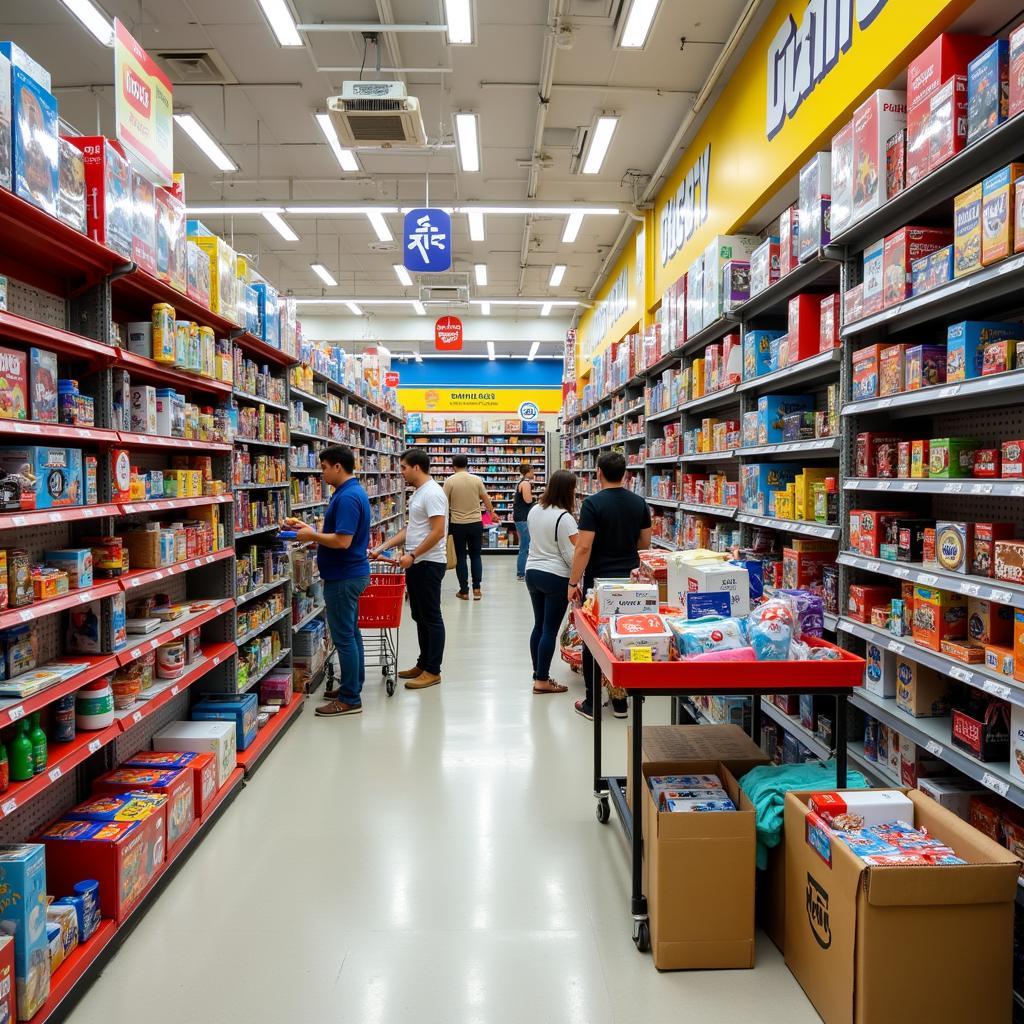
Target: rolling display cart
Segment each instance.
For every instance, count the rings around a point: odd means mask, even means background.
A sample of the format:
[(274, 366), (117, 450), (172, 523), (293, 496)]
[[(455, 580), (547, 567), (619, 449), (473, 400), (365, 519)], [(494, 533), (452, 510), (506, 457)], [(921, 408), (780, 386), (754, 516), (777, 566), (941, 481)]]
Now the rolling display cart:
[[(594, 793), (597, 800), (597, 820), (605, 825), (610, 819), (611, 804), (615, 807), (631, 850), (632, 889), (631, 893), (632, 935), (639, 952), (651, 949), (647, 899), (643, 891), (641, 828), (635, 827), (631, 807), (641, 808), (642, 793), (643, 705), (646, 696), (682, 697), (688, 694), (753, 695), (752, 734), (760, 734), (760, 695), (766, 693), (834, 695), (837, 701), (836, 725), (837, 743), (837, 784), (840, 789), (847, 784), (846, 727), (847, 699), (855, 688), (862, 686), (865, 664), (864, 660), (838, 648), (841, 658), (835, 661), (773, 662), (627, 662), (617, 659), (600, 639), (590, 618), (577, 609), (574, 618), (580, 637), (593, 656), (597, 667), (613, 686), (625, 689), (632, 698), (631, 793), (627, 804), (626, 778), (605, 776), (602, 771), (601, 694), (594, 694)], [(811, 639), (811, 646), (833, 646)]]
[(405, 573), (393, 562), (382, 562), (370, 576), (370, 583), (359, 600), (358, 627), (363, 634), (364, 652), (368, 658), (375, 657), (374, 661), (367, 660), (367, 664), (378, 665), (384, 678), (387, 696), (393, 696), (396, 688), (398, 639), (405, 591)]

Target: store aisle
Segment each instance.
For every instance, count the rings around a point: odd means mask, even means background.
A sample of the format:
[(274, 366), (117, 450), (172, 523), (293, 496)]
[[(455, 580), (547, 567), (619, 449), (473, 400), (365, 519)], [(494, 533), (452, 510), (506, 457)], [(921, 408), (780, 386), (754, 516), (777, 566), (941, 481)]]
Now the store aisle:
[[(485, 558), (485, 600), (478, 604), (456, 601), (453, 575), (444, 587), (448, 644), (443, 685), (420, 693), (401, 690), (389, 701), (372, 669), (362, 717), (339, 720), (315, 720), (311, 704), (133, 933), (72, 1016), (75, 1024), (126, 1024), (143, 1014), (148, 1024), (308, 1022), (312, 1024), (543, 1024), (659, 1024), (663, 1022), (812, 1024), (818, 1019), (770, 941), (760, 936), (756, 970), (659, 974), (629, 938), (627, 852), (618, 826), (599, 827), (590, 790), (590, 726), (572, 712), (571, 701), (583, 693), (577, 676), (568, 695), (531, 696), (527, 637), (532, 620), (525, 588), (515, 581), (514, 558)], [(610, 753), (624, 764), (625, 722), (607, 725)], [(651, 701), (651, 721), (666, 721), (667, 701)], [(409, 663), (411, 628), (404, 634), (402, 665)]]

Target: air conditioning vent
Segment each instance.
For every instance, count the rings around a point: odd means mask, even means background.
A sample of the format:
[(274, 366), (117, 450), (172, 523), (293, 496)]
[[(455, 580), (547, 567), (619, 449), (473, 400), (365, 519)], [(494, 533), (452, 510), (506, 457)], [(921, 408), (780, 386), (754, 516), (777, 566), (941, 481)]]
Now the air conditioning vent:
[(413, 97), (407, 97), (403, 82), (344, 82), (341, 96), (329, 97), (327, 101), (328, 110), (343, 145), (351, 148), (389, 146), (425, 147), (427, 141), (419, 101)]
[(205, 84), (234, 84), (238, 79), (232, 74), (222, 56), (215, 49), (160, 50), (153, 54), (173, 84), (188, 85)]
[(420, 300), (425, 303), (441, 303), (453, 305), (468, 305), (470, 296), (470, 284), (469, 275), (464, 273), (454, 273), (450, 274), (418, 274), (419, 294)]

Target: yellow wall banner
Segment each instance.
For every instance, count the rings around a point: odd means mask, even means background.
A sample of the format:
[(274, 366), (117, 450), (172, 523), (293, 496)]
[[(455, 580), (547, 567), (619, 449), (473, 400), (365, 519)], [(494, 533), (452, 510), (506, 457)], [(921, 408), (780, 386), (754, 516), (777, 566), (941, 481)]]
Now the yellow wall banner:
[(541, 414), (555, 414), (561, 410), (562, 390), (560, 386), (548, 388), (496, 388), (492, 387), (472, 388), (398, 388), (398, 399), (407, 411), (440, 413), (459, 412), (476, 414), (491, 413), (500, 413), (518, 416), (523, 403), (533, 403)]
[(656, 266), (649, 267), (655, 300), (684, 273), (715, 235), (732, 233), (745, 227), (758, 210), (795, 175), (813, 152), (828, 147), (833, 134), (867, 95), (888, 83), (931, 38), (948, 27), (973, 1), (969, 0), (779, 0), (656, 200), (654, 220)]

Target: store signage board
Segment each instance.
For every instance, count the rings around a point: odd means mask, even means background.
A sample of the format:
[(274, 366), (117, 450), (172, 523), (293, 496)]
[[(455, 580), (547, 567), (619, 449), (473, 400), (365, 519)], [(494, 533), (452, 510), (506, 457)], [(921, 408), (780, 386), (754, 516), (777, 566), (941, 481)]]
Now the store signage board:
[(458, 412), (499, 413), (523, 419), (522, 410), (525, 405), (534, 405), (538, 411), (534, 419), (542, 415), (555, 415), (561, 410), (562, 390), (558, 386), (546, 388), (484, 387), (447, 388), (443, 387), (421, 388), (402, 387), (399, 391), (399, 399), (407, 412), (436, 413)]
[(115, 106), (116, 136), (134, 165), (157, 185), (171, 185), (173, 178), (173, 93), (170, 81), (149, 55), (137, 42), (119, 20), (115, 19)]
[(395, 388), (399, 387), (400, 375), (398, 371), (386, 371), (384, 382), (386, 387), (391, 388)]
[(404, 218), (403, 242), (404, 266), (411, 273), (438, 273), (450, 270), (452, 261), (452, 227), (450, 214), (438, 208), (418, 208), (410, 211)]
[(446, 316), (438, 319), (435, 323), (435, 348), (439, 351), (459, 351), (463, 349), (464, 333), (463, 323), (460, 318), (453, 316)]

